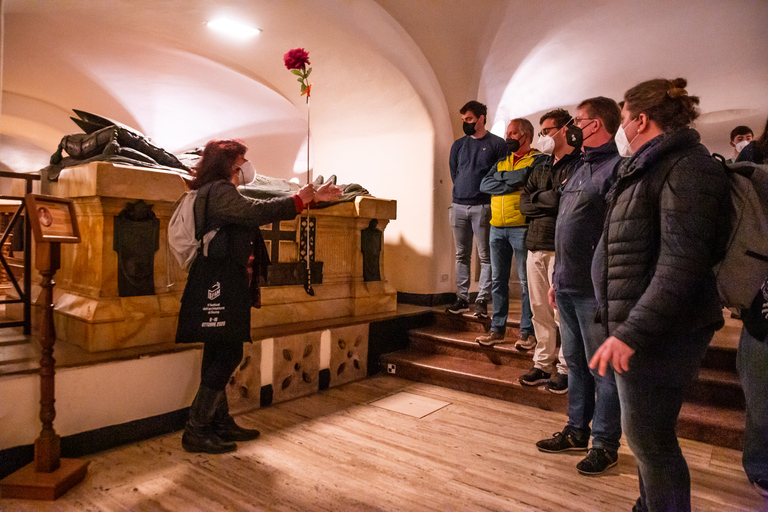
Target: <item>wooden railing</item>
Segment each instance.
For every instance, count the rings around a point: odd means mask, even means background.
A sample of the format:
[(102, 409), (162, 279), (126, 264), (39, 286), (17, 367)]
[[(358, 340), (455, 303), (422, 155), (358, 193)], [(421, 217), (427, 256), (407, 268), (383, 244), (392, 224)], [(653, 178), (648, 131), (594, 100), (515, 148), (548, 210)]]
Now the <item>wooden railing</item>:
[[(23, 319), (18, 321), (0, 321), (0, 328), (22, 326), (24, 335), (31, 334), (31, 299), (30, 295), (31, 287), (31, 231), (29, 222), (23, 222), (21, 229), (23, 230), (23, 267), (22, 278), (23, 286), (20, 286), (15, 272), (6, 257), (6, 251), (0, 250), (0, 265), (19, 298), (15, 299), (4, 298), (0, 300), (0, 304), (23, 303)], [(23, 221), (25, 210), (24, 197), (0, 195), (0, 205), (4, 215), (11, 215), (11, 219), (6, 226), (0, 238), (0, 248), (4, 248), (9, 241), (11, 234), (19, 223)], [(0, 178), (22, 179), (26, 181), (25, 188), (25, 195), (32, 192), (32, 182), (40, 179), (39, 174), (30, 174), (0, 171)]]

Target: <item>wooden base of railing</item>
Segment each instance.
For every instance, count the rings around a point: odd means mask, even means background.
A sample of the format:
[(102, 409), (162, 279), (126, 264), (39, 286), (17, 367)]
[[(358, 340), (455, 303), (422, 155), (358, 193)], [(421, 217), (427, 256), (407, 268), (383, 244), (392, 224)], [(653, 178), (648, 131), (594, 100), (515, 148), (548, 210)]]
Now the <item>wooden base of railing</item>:
[(0, 481), (0, 495), (5, 499), (12, 499), (55, 500), (85, 478), (89, 462), (77, 459), (71, 459), (61, 458), (59, 468), (51, 472), (45, 473), (36, 471), (36, 463), (32, 462)]

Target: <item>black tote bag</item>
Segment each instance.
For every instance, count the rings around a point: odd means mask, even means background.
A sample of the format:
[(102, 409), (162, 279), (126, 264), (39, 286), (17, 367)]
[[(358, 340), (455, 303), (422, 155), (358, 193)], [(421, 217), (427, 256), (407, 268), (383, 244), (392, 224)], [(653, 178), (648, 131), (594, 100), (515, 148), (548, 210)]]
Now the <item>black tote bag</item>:
[(177, 343), (208, 342), (243, 342), (250, 341), (250, 298), (247, 269), (228, 259), (214, 259), (199, 253), (192, 265), (181, 301), (176, 339)]

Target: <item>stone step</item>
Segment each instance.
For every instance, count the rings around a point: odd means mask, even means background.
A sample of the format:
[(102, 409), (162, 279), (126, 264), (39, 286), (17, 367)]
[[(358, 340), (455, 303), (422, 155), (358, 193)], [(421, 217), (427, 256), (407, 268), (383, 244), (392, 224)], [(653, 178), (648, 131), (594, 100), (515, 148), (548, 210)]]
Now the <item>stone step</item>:
[(716, 370), (720, 370), (734, 372), (736, 371), (736, 359), (737, 351), (735, 347), (728, 347), (718, 346), (713, 343), (709, 346), (701, 365), (702, 368), (708, 368)]
[[(434, 316), (435, 324), (458, 331), (477, 332), (482, 333), (489, 332), (491, 320), (490, 317), (486, 318), (481, 318), (475, 317), (472, 311), (460, 314), (451, 314), (444, 311), (437, 311)], [(507, 335), (509, 338), (511, 329), (516, 329), (519, 333), (519, 319), (510, 313), (507, 322)]]
[(415, 381), (427, 383), (486, 396), (567, 414), (567, 395), (558, 395), (548, 392), (543, 384), (535, 387), (524, 386), (519, 383), (519, 379), (528, 369), (439, 354), (433, 354), (411, 349), (407, 349), (382, 355), (382, 366), (389, 374)]
[(745, 410), (733, 409), (690, 402), (683, 402), (677, 425), (677, 432), (679, 437), (696, 440), (715, 445), (739, 450), (743, 449), (745, 423)]
[(411, 349), (426, 353), (446, 355), (470, 360), (490, 362), (497, 365), (507, 365), (519, 368), (530, 368), (532, 364), (532, 351), (519, 351), (514, 348), (514, 343), (518, 338), (518, 329), (507, 330), (505, 341), (508, 343), (499, 344), (489, 347), (480, 346), (474, 339), (483, 333), (478, 332), (458, 331), (440, 324), (431, 326), (410, 330), (408, 335)]
[(685, 401), (704, 405), (716, 406), (728, 409), (745, 409), (745, 399), (736, 370), (720, 370), (702, 367), (699, 371), (698, 377), (686, 394)]

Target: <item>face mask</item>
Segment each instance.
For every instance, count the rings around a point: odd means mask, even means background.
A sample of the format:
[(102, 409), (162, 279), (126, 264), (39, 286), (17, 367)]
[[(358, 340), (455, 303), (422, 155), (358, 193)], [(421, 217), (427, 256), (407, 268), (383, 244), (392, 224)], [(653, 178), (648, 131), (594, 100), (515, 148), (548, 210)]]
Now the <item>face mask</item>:
[(240, 168), (240, 185), (246, 185), (250, 183), (254, 180), (256, 174), (255, 169), (252, 165), (250, 161), (246, 161)]
[(465, 122), (463, 124), (463, 131), (466, 135), (471, 136), (475, 134), (476, 130), (475, 126), (476, 122), (471, 123)]
[(740, 153), (751, 141), (744, 140), (740, 142), (735, 144), (735, 148), (737, 153)]
[[(623, 157), (631, 157), (633, 154), (630, 141), (628, 140), (625, 132), (623, 126), (620, 125), (617, 132), (615, 136), (615, 140), (619, 154)], [(633, 139), (633, 141), (637, 136), (637, 134)], [(629, 123), (636, 121), (634, 120)]]
[(567, 144), (572, 147), (577, 151), (581, 149), (583, 141), (583, 134), (582, 130), (578, 127), (574, 125), (569, 125), (566, 129), (565, 135)]
[(514, 153), (519, 150), (520, 146), (520, 143), (518, 139), (510, 138), (506, 138), (505, 140), (508, 150), (510, 154)]
[[(591, 133), (585, 137), (583, 137), (583, 132), (584, 128), (581, 128), (583, 140), (582, 138), (582, 145), (584, 140), (585, 141), (597, 132), (595, 132)], [(591, 122), (587, 124), (587, 127), (591, 125), (591, 124), (595, 122), (593, 119)]]
[(555, 142), (553, 138), (547, 135), (548, 136), (540, 136), (537, 144), (539, 151), (545, 154), (549, 155), (553, 154), (555, 147)]

